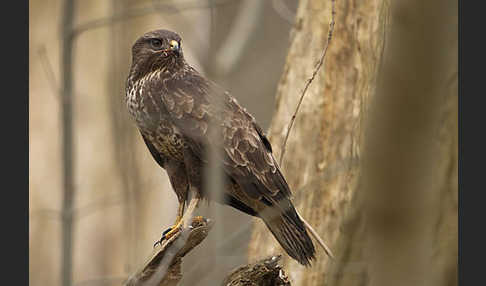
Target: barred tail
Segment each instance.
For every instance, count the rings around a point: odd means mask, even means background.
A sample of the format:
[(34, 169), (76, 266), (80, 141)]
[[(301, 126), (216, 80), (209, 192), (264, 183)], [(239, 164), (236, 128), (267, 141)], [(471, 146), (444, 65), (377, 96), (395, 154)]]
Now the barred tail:
[(322, 239), (309, 223), (298, 213), (300, 219), (302, 220), (306, 227), (310, 232), (312, 236), (316, 239), (328, 256), (332, 259), (334, 259), (334, 256), (331, 250)]
[(284, 198), (279, 202), (281, 208), (273, 206), (268, 208), (259, 214), (276, 239), (289, 255), (301, 264), (305, 266), (310, 266), (311, 260), (315, 259), (315, 248), (306, 230), (304, 223), (300, 218), (295, 209), (288, 198)]

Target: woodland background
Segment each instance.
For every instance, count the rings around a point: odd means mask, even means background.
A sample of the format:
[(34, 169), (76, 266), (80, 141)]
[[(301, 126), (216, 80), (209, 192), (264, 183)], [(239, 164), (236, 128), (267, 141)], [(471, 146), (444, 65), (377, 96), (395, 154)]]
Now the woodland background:
[[(182, 35), (185, 58), (201, 72), (227, 89), (249, 110), (268, 133), (278, 159), (286, 131), (305, 84), (312, 74), (327, 42), (332, 1), (251, 0), (191, 1), (132, 1), (124, 0), (86, 1), (30, 0), (29, 6), (29, 280), (31, 285), (120, 285), (146, 258), (162, 231), (174, 221), (177, 201), (164, 172), (155, 163), (129, 118), (123, 100), (125, 79), (129, 69), (131, 44), (146, 31), (162, 28), (171, 29)], [(457, 1), (428, 1), (336, 0), (335, 28), (325, 61), (303, 100), (288, 142), (282, 168), (293, 191), (295, 206), (330, 245), (337, 258), (332, 264), (320, 249), (313, 269), (306, 269), (284, 258), (283, 265), (294, 285), (392, 285), (457, 285)], [(229, 272), (236, 267), (282, 251), (262, 223), (231, 208), (213, 204), (209, 208), (203, 204), (198, 213), (216, 220), (210, 235), (184, 259), (182, 285), (218, 285)], [(70, 89), (69, 116), (63, 113), (63, 100)], [(63, 149), (66, 134), (72, 134), (72, 149)], [(72, 245), (62, 243), (66, 235), (71, 235)], [(72, 63), (66, 66), (66, 46)], [(72, 184), (65, 185), (66, 175), (72, 177)]]

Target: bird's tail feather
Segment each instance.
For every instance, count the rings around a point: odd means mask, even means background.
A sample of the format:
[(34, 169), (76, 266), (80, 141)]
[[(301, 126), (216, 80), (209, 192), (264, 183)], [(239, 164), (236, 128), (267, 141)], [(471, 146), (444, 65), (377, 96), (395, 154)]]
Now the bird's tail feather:
[(314, 239), (318, 241), (318, 242), (326, 253), (331, 259), (334, 259), (334, 256), (331, 250), (322, 239), (309, 223), (297, 212), (297, 213), (299, 217), (303, 222), (305, 226), (309, 231), (314, 238)]
[(263, 212), (259, 214), (269, 229), (280, 244), (290, 256), (297, 260), (301, 264), (305, 266), (310, 266), (311, 260), (315, 258), (315, 249), (311, 239), (307, 232), (303, 221), (299, 217), (295, 209), (290, 202), (283, 202), (286, 206), (283, 208), (268, 208)]

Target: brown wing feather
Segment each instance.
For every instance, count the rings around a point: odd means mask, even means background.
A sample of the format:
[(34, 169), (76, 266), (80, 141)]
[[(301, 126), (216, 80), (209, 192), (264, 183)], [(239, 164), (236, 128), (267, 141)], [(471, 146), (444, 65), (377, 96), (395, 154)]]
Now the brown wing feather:
[(165, 163), (163, 159), (160, 155), (159, 153), (150, 141), (140, 132), (143, 139), (146, 145), (154, 159), (161, 167), (164, 167)]
[[(186, 74), (184, 81), (173, 80), (169, 82), (165, 82), (163, 88), (167, 91), (176, 91), (171, 93), (163, 92), (161, 97), (167, 111), (170, 115), (172, 121), (188, 139), (188, 144), (199, 157), (203, 159), (204, 145), (211, 144), (219, 147), (224, 150), (223, 162), (226, 173), (236, 181), (249, 196), (255, 199), (265, 199), (271, 202), (290, 195), (290, 190), (282, 175), (272, 154), (271, 146), (261, 129), (250, 114), (236, 102), (234, 98), (215, 84), (208, 81), (196, 73)], [(211, 122), (219, 129), (222, 140), (218, 140), (208, 135), (212, 127)], [(220, 101), (223, 104), (217, 105)]]

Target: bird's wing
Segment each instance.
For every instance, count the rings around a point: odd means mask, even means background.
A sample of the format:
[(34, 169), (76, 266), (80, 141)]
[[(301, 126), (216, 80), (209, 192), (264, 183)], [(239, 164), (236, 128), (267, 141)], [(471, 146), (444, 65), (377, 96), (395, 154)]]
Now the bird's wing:
[(169, 86), (162, 97), (166, 109), (173, 123), (186, 138), (185, 142), (201, 160), (205, 162), (204, 146), (214, 146), (222, 151), (221, 163), (225, 172), (240, 188), (224, 188), (225, 192), (233, 198), (227, 203), (240, 210), (253, 215), (257, 214), (264, 222), (277, 240), (290, 256), (294, 258), (304, 265), (309, 265), (311, 260), (315, 257), (315, 250), (312, 242), (290, 199), (290, 190), (278, 167), (277, 163), (272, 153), (271, 145), (252, 116), (243, 108), (226, 92), (214, 84), (197, 75), (192, 75), (184, 80)]
[(160, 155), (160, 154), (148, 139), (141, 133), (141, 135), (146, 145), (154, 159), (161, 167), (164, 167), (164, 161)]
[[(226, 92), (215, 84), (196, 74), (188, 77), (180, 81), (166, 82), (164, 87), (166, 91), (161, 94), (162, 101), (174, 124), (188, 139), (188, 144), (197, 156), (204, 160), (204, 147), (208, 144), (224, 149), (222, 158), (224, 171), (236, 181), (247, 195), (254, 199), (262, 200), (266, 205), (271, 205), (281, 198), (290, 196), (290, 189), (279, 169), (272, 152), (270, 143), (252, 116), (243, 108)], [(218, 131), (220, 136), (210, 136), (213, 125)]]

